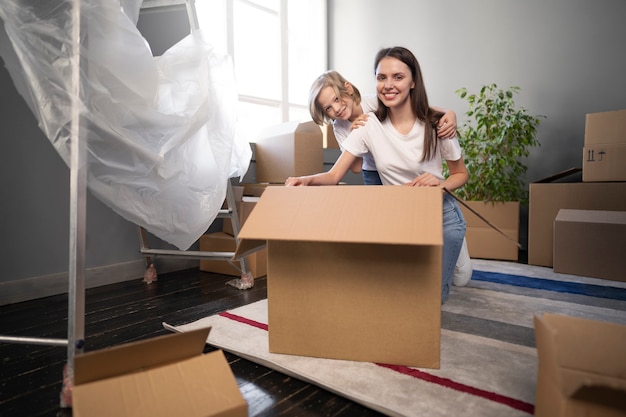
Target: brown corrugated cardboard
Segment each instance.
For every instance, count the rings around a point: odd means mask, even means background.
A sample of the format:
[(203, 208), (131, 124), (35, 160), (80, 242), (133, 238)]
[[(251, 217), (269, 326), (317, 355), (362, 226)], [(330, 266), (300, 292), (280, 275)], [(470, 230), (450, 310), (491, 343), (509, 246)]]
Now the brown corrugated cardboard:
[(623, 357), (626, 350), (626, 326), (617, 324), (551, 314), (534, 317), (536, 342), (539, 364), (535, 406), (535, 417), (626, 417), (626, 362)]
[[(518, 260), (518, 246), (494, 229), (465, 207), (460, 205), (467, 224), (466, 238), (470, 257), (475, 258), (507, 260)], [(494, 203), (488, 202), (466, 201), (466, 204), (516, 242), (519, 240), (519, 202), (498, 202)]]
[[(242, 196), (241, 200), (236, 202), (240, 228), (245, 222), (247, 218), (254, 208), (258, 201), (259, 197)], [(223, 219), (222, 231), (231, 235), (232, 237), (235, 234), (233, 229), (231, 220), (227, 218)]]
[(289, 122), (267, 128), (262, 131), (256, 141), (256, 181), (260, 183), (284, 183), (288, 177), (312, 174), (323, 171), (323, 136), (320, 126), (311, 121), (302, 123), (294, 122)]
[[(207, 233), (199, 238), (200, 251), (213, 252), (234, 252), (236, 248), (235, 238), (231, 235), (224, 232)], [(221, 260), (212, 260), (202, 259), (200, 262), (200, 270), (202, 271), (234, 276), (240, 276), (241, 272), (238, 268), (240, 262), (235, 262), (236, 266), (228, 262)], [(266, 275), (267, 271), (266, 250), (261, 250), (246, 257), (248, 270), (249, 269), (255, 279)]]
[(626, 211), (577, 210), (569, 209), (560, 209), (554, 223), (554, 272), (622, 281), (626, 281), (626, 263), (624, 259), (626, 247)]
[(439, 367), (440, 353), (442, 216), (442, 192), (439, 188), (421, 187), (330, 186), (326, 187), (270, 187), (265, 191), (240, 232), (238, 254), (243, 255), (267, 244), (268, 256), (268, 297), (269, 347), (271, 352), (360, 361), (378, 362), (434, 368)]
[(584, 142), (585, 146), (603, 144), (626, 144), (626, 110), (611, 111), (596, 113), (591, 113), (586, 115)]
[(626, 181), (626, 141), (621, 144), (604, 144), (588, 145), (584, 147), (583, 154), (583, 182), (590, 182), (613, 181)]
[(247, 405), (239, 390), (233, 374), (221, 351), (202, 354), (209, 329), (200, 329), (195, 331), (159, 337), (75, 356), (75, 379), (72, 391), (73, 413), (75, 417), (145, 416), (160, 417), (179, 415), (202, 417), (218, 416), (223, 417), (244, 417), (248, 416)]
[[(528, 263), (533, 265), (553, 267), (553, 223), (560, 209), (573, 209), (619, 211), (626, 211), (626, 182), (602, 183), (586, 183), (582, 182), (564, 183), (558, 183), (542, 182), (552, 180), (547, 179), (540, 182), (530, 183), (530, 189), (528, 244)], [(558, 173), (556, 177), (562, 177)]]
[(324, 149), (341, 149), (338, 143), (334, 133), (334, 129), (332, 124), (326, 124), (322, 129), (324, 136)]

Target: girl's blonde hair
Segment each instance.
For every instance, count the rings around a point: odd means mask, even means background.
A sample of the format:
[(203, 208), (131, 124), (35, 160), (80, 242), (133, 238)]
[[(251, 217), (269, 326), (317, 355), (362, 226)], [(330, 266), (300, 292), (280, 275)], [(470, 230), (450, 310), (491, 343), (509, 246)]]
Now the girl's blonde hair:
[[(328, 86), (332, 87), (337, 97), (344, 98), (349, 98), (355, 101), (357, 105), (361, 103), (361, 96), (359, 91), (355, 86), (350, 84), (341, 74), (333, 70), (329, 70), (320, 75), (313, 83), (310, 89), (309, 96), (309, 109), (311, 117), (316, 124), (320, 125), (332, 123), (333, 119), (328, 116), (318, 101), (319, 93)], [(347, 87), (347, 83), (352, 86), (352, 94)]]

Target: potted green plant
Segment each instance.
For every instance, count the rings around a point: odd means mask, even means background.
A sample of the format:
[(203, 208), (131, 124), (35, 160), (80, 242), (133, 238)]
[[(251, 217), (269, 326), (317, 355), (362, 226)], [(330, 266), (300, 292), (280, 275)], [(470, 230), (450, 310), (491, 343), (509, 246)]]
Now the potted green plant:
[[(456, 93), (461, 98), (467, 100), (469, 107), (466, 113), (467, 117), (459, 128), (459, 140), (463, 150), (464, 159), (469, 172), (469, 180), (456, 194), (515, 241), (519, 239), (519, 204), (528, 205), (528, 190), (525, 176), (527, 169), (525, 159), (529, 154), (531, 148), (540, 145), (536, 137), (536, 132), (542, 116), (529, 115), (526, 109), (515, 104), (514, 95), (520, 91), (520, 87), (512, 86), (505, 90), (501, 89), (495, 84), (483, 85), (477, 94), (470, 94), (466, 88), (457, 89)], [(471, 257), (518, 260), (518, 247), (508, 242), (502, 242), (503, 237), (496, 232), (491, 233), (486, 225), (475, 216), (464, 210), (468, 224), (468, 246)]]

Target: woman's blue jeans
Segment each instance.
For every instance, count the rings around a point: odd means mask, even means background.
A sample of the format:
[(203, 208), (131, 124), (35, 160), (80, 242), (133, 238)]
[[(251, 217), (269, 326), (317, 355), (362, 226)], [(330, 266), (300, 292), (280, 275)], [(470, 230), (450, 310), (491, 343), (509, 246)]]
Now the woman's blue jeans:
[(452, 279), (455, 267), (462, 245), (466, 230), (466, 223), (461, 210), (458, 204), (452, 196), (445, 194), (443, 196), (443, 227), (444, 241), (442, 257), (442, 289), (441, 298), (442, 304), (447, 300), (452, 283)]

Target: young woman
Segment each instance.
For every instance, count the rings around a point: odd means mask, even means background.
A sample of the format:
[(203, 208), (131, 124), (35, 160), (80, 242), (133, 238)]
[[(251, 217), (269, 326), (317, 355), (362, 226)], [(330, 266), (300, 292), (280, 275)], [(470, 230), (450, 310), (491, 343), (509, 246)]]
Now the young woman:
[[(412, 52), (402, 47), (381, 49), (376, 56), (375, 65), (378, 105), (376, 112), (367, 118), (363, 126), (352, 131), (343, 143), (343, 152), (332, 168), (328, 172), (302, 177), (291, 177), (286, 180), (286, 186), (328, 185), (337, 184), (358, 159), (369, 152), (374, 157), (383, 185), (432, 186), (444, 187), (452, 191), (464, 185), (469, 177), (462, 158), (461, 149), (457, 139), (437, 140), (437, 126), (443, 114), (429, 106), (428, 100), (419, 64)], [(447, 299), (456, 262), (463, 243), (466, 226), (461, 210), (453, 198), (443, 192), (443, 223), (444, 241), (442, 261), (442, 304)], [(442, 160), (447, 162), (450, 175), (446, 178), (442, 175)]]
[[(363, 125), (367, 119), (367, 113), (376, 110), (378, 102), (375, 95), (362, 97), (359, 90), (336, 71), (330, 70), (319, 76), (312, 85), (309, 94), (309, 111), (314, 122), (320, 125), (332, 123), (334, 134), (342, 150), (342, 144), (350, 131)], [(351, 168), (352, 172), (357, 173), (361, 172), (365, 185), (378, 185), (382, 184), (373, 159), (370, 153), (366, 153), (363, 157), (358, 159)], [(456, 115), (454, 111), (448, 111), (435, 107), (434, 108), (445, 113), (438, 123), (438, 136), (442, 139), (453, 138), (456, 134)]]

